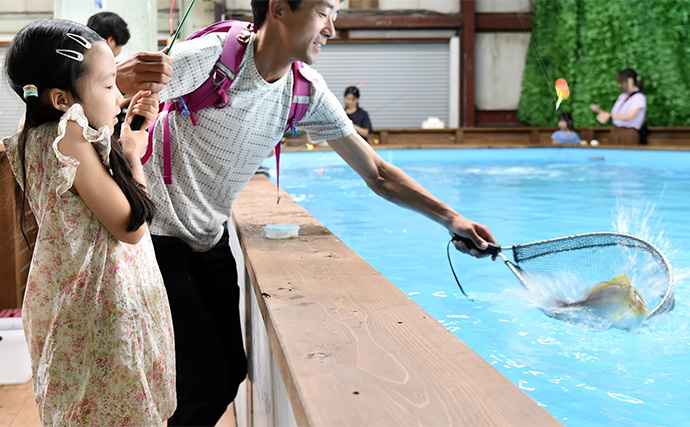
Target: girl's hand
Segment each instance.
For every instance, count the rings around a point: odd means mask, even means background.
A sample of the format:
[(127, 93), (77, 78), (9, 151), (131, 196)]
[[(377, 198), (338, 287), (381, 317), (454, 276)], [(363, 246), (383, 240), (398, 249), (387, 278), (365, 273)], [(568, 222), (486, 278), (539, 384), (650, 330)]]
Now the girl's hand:
[(592, 104), (591, 103), (590, 108), (593, 112), (599, 114), (597, 113), (601, 113), (604, 111), (601, 107), (596, 104)]
[(147, 129), (155, 120), (159, 111), (160, 95), (157, 93), (152, 93), (149, 91), (139, 91), (131, 100), (125, 120), (129, 125), (134, 115), (139, 115), (144, 117), (145, 119), (141, 129)]
[[(123, 124), (122, 123), (121, 132), (120, 143), (126, 156), (131, 160), (140, 159), (146, 149), (148, 142), (148, 134), (146, 130), (155, 120), (158, 114), (159, 94), (153, 94), (149, 91), (139, 91), (132, 99)], [(142, 115), (145, 119), (140, 131), (133, 131), (130, 126), (134, 115)]]

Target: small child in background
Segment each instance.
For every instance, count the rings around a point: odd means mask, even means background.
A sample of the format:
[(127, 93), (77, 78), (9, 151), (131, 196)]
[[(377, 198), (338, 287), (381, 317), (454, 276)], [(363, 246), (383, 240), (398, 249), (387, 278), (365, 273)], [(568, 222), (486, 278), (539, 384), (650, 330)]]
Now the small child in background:
[[(43, 425), (118, 426), (159, 426), (172, 415), (176, 405), (174, 335), (168, 300), (147, 225), (156, 210), (147, 194), (145, 177), (140, 160), (148, 141), (146, 129), (157, 115), (159, 97), (143, 90), (133, 97), (119, 140), (110, 140), (122, 97), (116, 85), (116, 67), (113, 52), (99, 35), (84, 25), (64, 20), (36, 20), (16, 34), (6, 54), (5, 70), (10, 85), (27, 107), (22, 131), (1, 141), (0, 150), (5, 150), (15, 177), (39, 225), (23, 306), (23, 324), (31, 358), (34, 395)], [(141, 131), (133, 131), (129, 126), (135, 113), (146, 117)]]
[(560, 113), (558, 119), (558, 126), (559, 130), (555, 131), (551, 136), (552, 144), (580, 144), (580, 137), (576, 131), (575, 133), (572, 116), (568, 113)]

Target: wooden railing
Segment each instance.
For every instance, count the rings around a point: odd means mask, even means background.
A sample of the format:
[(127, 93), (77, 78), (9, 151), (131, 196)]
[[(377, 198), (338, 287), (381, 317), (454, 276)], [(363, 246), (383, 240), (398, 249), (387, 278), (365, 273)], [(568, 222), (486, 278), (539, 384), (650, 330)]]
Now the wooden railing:
[[(378, 129), (370, 134), (369, 141), (372, 145), (418, 148), (425, 147), (470, 146), (485, 147), (508, 146), (536, 146), (551, 145), (550, 135), (557, 129), (550, 127), (474, 127), (470, 128), (426, 129)], [(645, 148), (690, 149), (690, 127), (651, 127), (648, 146), (636, 146), (631, 148)], [(601, 146), (610, 146), (609, 135), (612, 127), (585, 127), (576, 129), (581, 138), (588, 141), (595, 139), (599, 141)]]
[[(550, 136), (557, 129), (553, 127), (479, 127), (432, 129), (377, 129), (371, 133), (368, 139), (370, 144), (375, 147), (386, 148), (478, 148), (548, 146), (552, 145)], [(611, 145), (609, 141), (609, 133), (613, 127), (585, 127), (577, 129), (580, 137), (588, 142), (594, 139), (599, 141), (600, 147), (611, 148), (690, 150), (690, 127), (651, 127), (648, 145), (620, 146)], [(305, 134), (286, 138), (287, 146), (300, 147), (312, 142)]]
[[(264, 176), (255, 176), (234, 205), (233, 212), (240, 244), (246, 262), (245, 307), (245, 326), (250, 372), (246, 387), (235, 401), (239, 425), (278, 425), (349, 426), (382, 425), (550, 426), (561, 425), (554, 418), (399, 290), (283, 192), (280, 204), (276, 204), (276, 185)], [(301, 226), (298, 238), (286, 240), (265, 239), (263, 226), (276, 223), (293, 223)]]

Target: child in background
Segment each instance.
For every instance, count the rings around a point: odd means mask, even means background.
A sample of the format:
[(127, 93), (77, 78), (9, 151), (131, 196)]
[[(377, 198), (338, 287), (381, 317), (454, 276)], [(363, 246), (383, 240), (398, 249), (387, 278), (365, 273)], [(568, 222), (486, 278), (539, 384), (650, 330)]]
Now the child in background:
[(35, 215), (39, 227), (23, 305), (23, 322), (32, 362), (33, 390), (43, 425), (162, 425), (176, 407), (174, 341), (172, 324), (167, 297), (146, 223), (151, 219), (155, 208), (148, 196), (140, 158), (147, 144), (147, 132), (131, 130), (129, 124), (134, 114), (145, 116), (144, 130), (151, 124), (158, 111), (158, 97), (141, 91), (133, 99), (119, 141), (110, 141), (122, 97), (115, 83), (116, 67), (113, 53), (104, 40), (84, 25), (64, 20), (39, 20), (28, 25), (15, 36), (5, 58), (5, 67), (10, 86), (26, 103), (24, 130), (3, 140), (0, 149), (5, 149), (15, 177)]
[(558, 126), (559, 130), (555, 131), (551, 136), (552, 144), (580, 144), (580, 138), (577, 132), (575, 132), (572, 117), (569, 113), (560, 113), (558, 117)]

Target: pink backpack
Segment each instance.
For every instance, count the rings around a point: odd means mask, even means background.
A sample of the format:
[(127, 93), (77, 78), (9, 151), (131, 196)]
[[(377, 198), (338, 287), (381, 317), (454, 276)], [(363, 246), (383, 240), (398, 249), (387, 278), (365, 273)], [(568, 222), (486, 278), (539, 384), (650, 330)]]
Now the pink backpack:
[[(170, 149), (169, 112), (178, 110), (182, 116), (188, 116), (196, 127), (198, 123), (194, 113), (210, 106), (221, 109), (228, 104), (228, 91), (235, 78), (251, 35), (255, 30), (252, 23), (242, 21), (230, 20), (216, 23), (192, 34), (187, 40), (197, 38), (213, 32), (228, 32), (220, 58), (216, 63), (208, 79), (196, 90), (173, 101), (166, 102), (162, 107), (158, 118), (149, 129), (149, 143), (146, 151), (142, 159), (142, 165), (150, 158), (153, 148), (153, 137), (156, 124), (163, 118), (163, 176), (166, 184), (172, 184), (172, 161)], [(296, 125), (305, 115), (310, 99), (310, 81), (300, 71), (304, 64), (300, 62), (295, 62), (292, 66), (294, 81), (292, 101), (285, 131), (292, 130), (293, 135), (296, 135)], [(275, 147), (277, 169), (279, 173), (280, 140)], [(279, 187), (279, 176), (276, 181)]]

